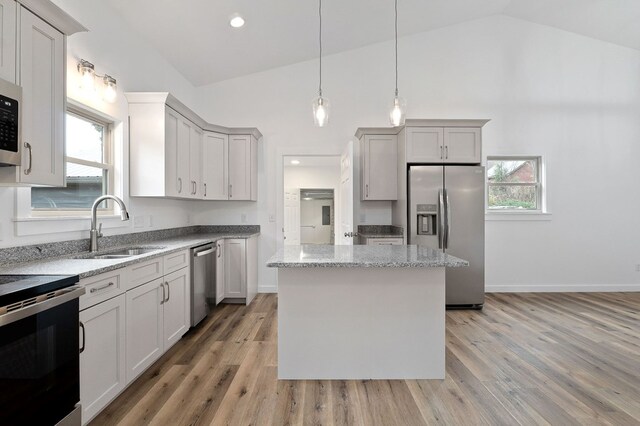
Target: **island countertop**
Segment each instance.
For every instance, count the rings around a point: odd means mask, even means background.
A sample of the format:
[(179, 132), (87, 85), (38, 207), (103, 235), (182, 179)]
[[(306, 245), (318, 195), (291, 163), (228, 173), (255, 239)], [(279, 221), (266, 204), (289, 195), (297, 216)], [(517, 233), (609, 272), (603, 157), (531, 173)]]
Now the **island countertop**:
[(298, 245), (296, 246), (286, 246), (278, 251), (268, 261), (266, 266), (278, 268), (351, 267), (376, 267), (387, 268), (391, 267), (404, 268), (442, 267), (461, 267), (468, 266), (468, 261), (452, 256), (441, 251), (424, 246), (410, 245), (389, 245), (381, 246), (359, 245)]

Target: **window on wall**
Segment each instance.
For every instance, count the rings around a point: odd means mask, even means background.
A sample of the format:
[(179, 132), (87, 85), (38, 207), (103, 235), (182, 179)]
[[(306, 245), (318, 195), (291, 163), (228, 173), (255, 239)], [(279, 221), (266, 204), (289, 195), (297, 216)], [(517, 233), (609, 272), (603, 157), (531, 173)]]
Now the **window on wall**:
[[(69, 109), (66, 114), (66, 187), (53, 188), (41, 187), (31, 189), (31, 207), (33, 213), (63, 213), (84, 212), (90, 209), (95, 199), (101, 195), (113, 193), (112, 127), (113, 123), (106, 122), (86, 112), (75, 109)], [(101, 210), (105, 211), (112, 207), (105, 202)]]
[(494, 156), (487, 159), (488, 199), (488, 209), (492, 211), (542, 211), (542, 196), (543, 192), (541, 174), (541, 157), (528, 157)]

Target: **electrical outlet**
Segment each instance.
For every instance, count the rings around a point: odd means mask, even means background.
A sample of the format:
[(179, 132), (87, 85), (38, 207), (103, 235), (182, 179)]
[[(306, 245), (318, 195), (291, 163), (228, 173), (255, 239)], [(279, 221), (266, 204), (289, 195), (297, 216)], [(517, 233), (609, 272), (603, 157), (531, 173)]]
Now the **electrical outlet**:
[(242, 215), (241, 213), (241, 223), (247, 223), (247, 216), (244, 212)]

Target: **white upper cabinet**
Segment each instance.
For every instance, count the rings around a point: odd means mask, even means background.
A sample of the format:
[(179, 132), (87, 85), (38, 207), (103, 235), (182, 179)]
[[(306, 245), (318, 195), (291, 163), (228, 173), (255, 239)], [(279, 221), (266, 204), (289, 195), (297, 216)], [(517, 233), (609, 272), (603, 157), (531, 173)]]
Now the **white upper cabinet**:
[(417, 163), (442, 162), (444, 153), (444, 128), (418, 127), (408, 128), (406, 130), (406, 157), (407, 163)]
[(480, 128), (467, 128), (462, 127), (458, 128), (444, 128), (445, 163), (481, 163), (481, 132)]
[(193, 188), (192, 192), (189, 194), (194, 198), (203, 198), (204, 192), (204, 187), (202, 181), (202, 155), (203, 131), (196, 126), (192, 126), (189, 142), (189, 173), (191, 184)]
[(0, 78), (16, 84), (16, 38), (17, 22), (16, 18), (17, 8), (17, 4), (15, 0), (0, 0)]
[(362, 139), (361, 166), (361, 200), (397, 200), (397, 135), (373, 135), (365, 134)]
[(481, 127), (464, 127), (406, 127), (406, 163), (464, 163), (479, 164), (481, 160)]
[(204, 132), (202, 148), (202, 164), (203, 198), (209, 200), (228, 200), (228, 135), (212, 132)]
[(257, 156), (257, 145), (251, 135), (229, 135), (228, 150), (229, 154), (228, 161), (229, 189), (229, 200), (255, 200), (256, 189), (257, 185), (256, 179), (257, 173), (253, 173)]
[[(257, 142), (261, 135), (255, 128), (229, 129), (207, 123), (166, 92), (156, 93), (126, 93), (129, 102), (130, 196), (185, 198), (212, 200), (257, 200)], [(157, 166), (164, 163), (164, 168)]]
[(19, 11), (19, 27), (18, 32), (20, 41), (18, 46), (19, 66), (17, 82), (22, 88), (21, 120), (22, 124), (22, 167), (2, 168), (0, 180), (5, 184), (23, 186), (40, 185), (65, 186), (64, 150), (65, 100), (65, 38), (62, 33), (26, 9), (21, 7)]

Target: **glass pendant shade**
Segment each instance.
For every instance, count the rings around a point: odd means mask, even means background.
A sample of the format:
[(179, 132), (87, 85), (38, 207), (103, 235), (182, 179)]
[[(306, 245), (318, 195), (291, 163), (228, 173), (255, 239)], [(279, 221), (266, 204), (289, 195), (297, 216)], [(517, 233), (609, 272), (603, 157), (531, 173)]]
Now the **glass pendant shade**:
[(85, 93), (90, 94), (95, 91), (95, 72), (93, 64), (86, 61), (82, 60), (78, 67), (81, 76), (80, 79), (80, 87)]
[(329, 118), (329, 110), (330, 104), (328, 99), (320, 96), (314, 100), (313, 105), (313, 112), (314, 122), (316, 126), (321, 127), (325, 126), (328, 122)]
[(107, 75), (105, 75), (103, 79), (104, 85), (103, 99), (107, 102), (111, 103), (115, 102), (117, 95), (117, 84), (115, 79)]
[(395, 127), (404, 125), (405, 123), (406, 102), (402, 97), (395, 96), (390, 112), (389, 116), (390, 120), (390, 124)]

